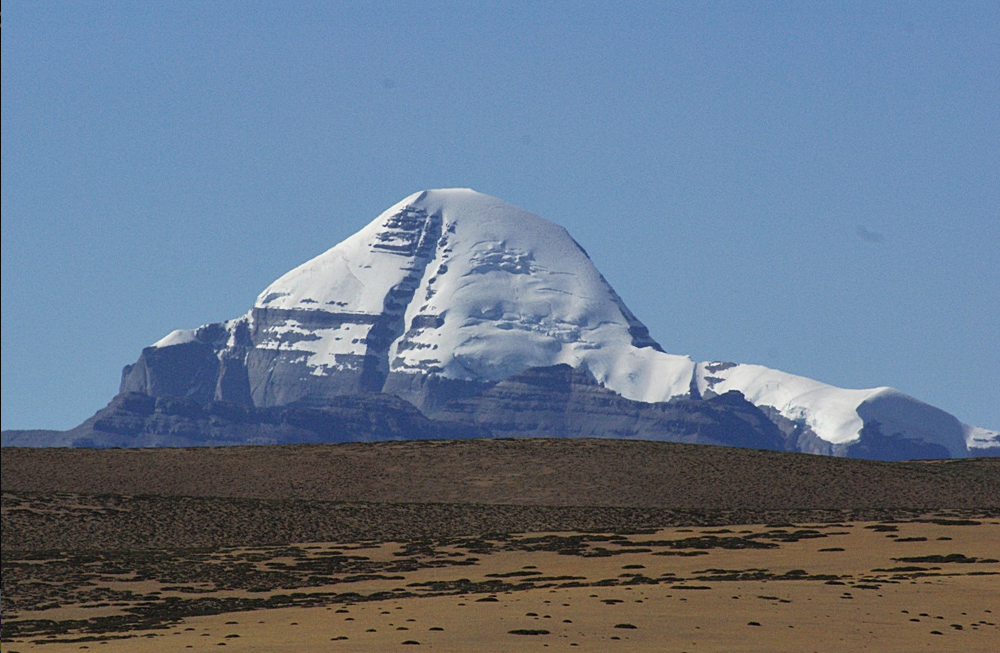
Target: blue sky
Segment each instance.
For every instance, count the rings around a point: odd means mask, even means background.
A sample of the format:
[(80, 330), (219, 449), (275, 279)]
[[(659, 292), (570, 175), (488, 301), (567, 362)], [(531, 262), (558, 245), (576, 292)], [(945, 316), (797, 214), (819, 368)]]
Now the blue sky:
[(347, 237), (401, 198), (424, 188), (463, 186), (495, 195), (566, 227), (665, 349), (697, 359), (759, 363), (845, 387), (893, 386), (981, 427), (1000, 428), (1000, 3), (983, 2), (540, 3), (9, 2), (2, 45), (2, 428), (68, 428), (88, 418), (116, 393), (122, 366), (135, 361), (141, 349), (172, 330), (239, 316), (271, 280)]

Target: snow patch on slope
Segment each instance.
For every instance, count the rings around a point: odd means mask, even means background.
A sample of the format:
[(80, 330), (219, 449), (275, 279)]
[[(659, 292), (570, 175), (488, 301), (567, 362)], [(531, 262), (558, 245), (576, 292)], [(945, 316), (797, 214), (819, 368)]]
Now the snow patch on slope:
[(194, 343), (212, 344), (221, 347), (235, 347), (236, 329), (249, 323), (251, 316), (249, 313), (241, 317), (219, 323), (214, 323), (202, 325), (194, 329), (179, 329), (171, 332), (163, 338), (149, 346), (155, 348), (161, 348)]
[(1000, 448), (1000, 431), (995, 431), (988, 429), (962, 424), (963, 432), (967, 446), (975, 456), (975, 449)]
[(151, 347), (160, 348), (184, 344), (197, 341), (197, 329), (179, 329), (171, 332), (166, 336), (151, 345)]

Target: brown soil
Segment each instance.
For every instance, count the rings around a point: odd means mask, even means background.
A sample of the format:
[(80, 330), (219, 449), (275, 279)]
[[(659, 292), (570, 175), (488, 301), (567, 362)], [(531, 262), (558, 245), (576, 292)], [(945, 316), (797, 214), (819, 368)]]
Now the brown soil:
[(2, 458), (2, 652), (98, 649), (106, 651), (225, 650), (248, 651), (383, 651), (418, 645), (438, 651), (494, 650), (693, 651), (987, 650), (1000, 634), (991, 606), (1000, 589), (996, 546), (1000, 525), (1000, 459), (886, 463), (716, 447), (614, 440), (481, 440), (473, 441), (132, 450), (5, 449)]
[(731, 651), (989, 651), (1000, 635), (1000, 614), (995, 607), (1000, 564), (995, 555), (1000, 521), (929, 517), (921, 521), (836, 524), (752, 525), (729, 529), (675, 528), (640, 534), (552, 533), (413, 540), (402, 542), (317, 543), (297, 546), (175, 551), (5, 554), (3, 651), (170, 651), (225, 646), (227, 651), (389, 651), (416, 644), (430, 650)]
[(655, 507), (675, 510), (918, 509), (1000, 507), (1000, 459), (974, 459), (927, 462), (890, 463), (735, 448), (638, 441), (579, 439), (419, 441), (354, 444), (162, 449), (3, 449), (2, 486), (4, 492), (66, 492), (93, 494), (225, 497), (353, 502), (494, 504), (549, 506)]

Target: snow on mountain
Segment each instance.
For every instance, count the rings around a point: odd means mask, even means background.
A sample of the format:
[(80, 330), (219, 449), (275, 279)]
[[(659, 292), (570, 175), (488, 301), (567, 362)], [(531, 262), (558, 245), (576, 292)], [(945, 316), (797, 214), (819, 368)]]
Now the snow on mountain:
[(990, 449), (1000, 453), (1000, 432), (963, 424), (963, 431), (965, 435), (967, 447), (973, 455), (977, 455), (980, 451), (984, 451)]
[(824, 441), (834, 444), (840, 444), (856, 439), (863, 425), (863, 419), (857, 414), (857, 407), (865, 401), (890, 388), (879, 388), (859, 390), (841, 389), (807, 378), (756, 365), (713, 362), (699, 364), (697, 382), (699, 391), (721, 393), (731, 390), (739, 390), (751, 403), (773, 407), (783, 416), (792, 421), (803, 421)]
[[(268, 406), (351, 392), (380, 391), (395, 393), (419, 404), (428, 379), (491, 385), (533, 368), (563, 364), (586, 369), (600, 384), (626, 398), (651, 404), (682, 396), (714, 396), (735, 389), (786, 427), (815, 440), (806, 450), (842, 455), (865, 434), (925, 443), (952, 456), (968, 456), (968, 446), (991, 446), (998, 433), (961, 425), (953, 416), (886, 387), (852, 391), (755, 365), (695, 361), (664, 352), (600, 274), (584, 251), (563, 228), (500, 200), (465, 188), (419, 192), (394, 205), (352, 237), (282, 276), (263, 291), (248, 314), (227, 323), (172, 333), (145, 350), (140, 362), (124, 371), (122, 389), (153, 394), (168, 392)], [(201, 347), (201, 359), (173, 353)]]
[[(257, 298), (256, 309), (290, 311), (288, 319), (270, 329), (260, 347), (279, 347), (302, 328), (294, 316), (303, 311), (326, 311), (361, 316), (400, 310), (403, 329), (385, 351), (389, 371), (401, 373), (433, 373), (450, 379), (500, 381), (529, 368), (567, 363), (575, 368), (585, 364), (599, 381), (628, 398), (654, 402), (688, 392), (695, 364), (687, 357), (663, 354), (593, 265), (586, 253), (561, 227), (497, 199), (469, 190), (424, 191), (404, 199), (355, 235), (275, 281)], [(351, 365), (351, 357), (363, 352), (374, 325), (358, 321), (310, 332), (318, 338), (298, 341), (288, 346), (309, 354), (306, 364), (319, 376)]]

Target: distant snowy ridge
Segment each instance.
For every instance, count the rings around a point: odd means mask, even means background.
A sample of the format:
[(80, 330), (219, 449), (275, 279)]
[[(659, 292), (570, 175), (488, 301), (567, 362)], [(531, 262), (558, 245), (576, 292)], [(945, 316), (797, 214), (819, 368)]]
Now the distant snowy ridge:
[[(246, 315), (222, 324), (173, 332), (150, 347), (137, 365), (126, 368), (121, 389), (154, 394), (167, 391), (267, 406), (344, 393), (376, 391), (398, 394), (421, 407), (429, 406), (427, 380), (494, 384), (530, 369), (563, 364), (586, 369), (598, 383), (628, 399), (650, 403), (683, 396), (713, 396), (736, 390), (802, 439), (801, 450), (842, 455), (863, 436), (936, 445), (953, 457), (967, 456), (970, 448), (1000, 446), (1000, 434), (964, 425), (948, 414), (887, 387), (851, 391), (757, 365), (714, 362), (697, 364), (688, 357), (665, 353), (593, 265), (585, 251), (560, 227), (500, 200), (468, 189), (426, 190), (402, 200), (351, 237), (279, 278), (264, 290)], [(199, 362), (198, 381), (185, 390), (183, 380), (159, 371), (183, 347), (208, 346), (218, 363)]]

